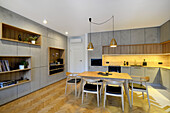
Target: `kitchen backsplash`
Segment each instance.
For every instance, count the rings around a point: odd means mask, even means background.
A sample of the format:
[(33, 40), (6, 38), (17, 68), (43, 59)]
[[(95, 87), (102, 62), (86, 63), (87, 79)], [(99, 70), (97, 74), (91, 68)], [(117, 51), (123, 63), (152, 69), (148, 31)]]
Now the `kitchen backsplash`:
[[(102, 58), (102, 65), (105, 66), (115, 66), (124, 65), (124, 61), (128, 62), (128, 65), (142, 65), (145, 58), (146, 63), (147, 61), (147, 66), (170, 66), (170, 55), (103, 55)], [(162, 64), (158, 64), (158, 62), (162, 62)]]

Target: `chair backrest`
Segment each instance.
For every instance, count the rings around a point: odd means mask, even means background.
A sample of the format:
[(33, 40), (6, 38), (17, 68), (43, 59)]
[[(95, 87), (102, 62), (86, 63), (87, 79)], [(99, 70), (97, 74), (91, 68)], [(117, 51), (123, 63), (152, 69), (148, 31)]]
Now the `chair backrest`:
[(150, 78), (149, 76), (131, 76), (133, 80), (133, 81), (142, 82), (149, 82)]
[(83, 78), (83, 80), (88, 82), (91, 83), (96, 83), (101, 79), (91, 79)]
[(115, 85), (124, 85), (122, 84), (126, 81), (122, 80), (104, 80), (106, 83), (106, 85), (110, 84)]

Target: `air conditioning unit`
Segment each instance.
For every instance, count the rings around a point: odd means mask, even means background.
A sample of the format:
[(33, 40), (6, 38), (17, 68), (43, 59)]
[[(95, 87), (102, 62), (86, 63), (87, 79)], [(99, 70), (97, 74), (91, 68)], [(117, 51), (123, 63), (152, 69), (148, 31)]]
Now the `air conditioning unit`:
[(71, 41), (69, 42), (74, 43), (81, 43), (82, 41), (82, 39), (80, 38), (74, 38), (69, 40)]

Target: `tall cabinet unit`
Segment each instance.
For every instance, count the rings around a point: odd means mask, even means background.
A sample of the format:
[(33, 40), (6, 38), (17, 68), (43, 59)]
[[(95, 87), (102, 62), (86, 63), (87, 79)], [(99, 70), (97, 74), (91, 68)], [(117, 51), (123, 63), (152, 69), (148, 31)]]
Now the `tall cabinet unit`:
[(48, 50), (48, 56), (49, 64), (48, 62), (49, 67), (48, 65), (49, 69), (49, 75), (54, 75), (61, 72), (64, 72), (65, 58), (65, 51), (66, 50), (57, 48), (49, 47)]
[(31, 80), (31, 56), (0, 56), (0, 90), (4, 89), (18, 85), (32, 81)]

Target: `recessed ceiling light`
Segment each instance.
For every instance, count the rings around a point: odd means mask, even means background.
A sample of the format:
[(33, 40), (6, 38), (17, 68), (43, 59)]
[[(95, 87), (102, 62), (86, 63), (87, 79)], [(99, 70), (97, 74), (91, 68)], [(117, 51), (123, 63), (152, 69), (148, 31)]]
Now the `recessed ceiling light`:
[(47, 20), (45, 18), (43, 21), (44, 24), (47, 24)]
[(69, 32), (65, 32), (66, 36), (68, 33)]

